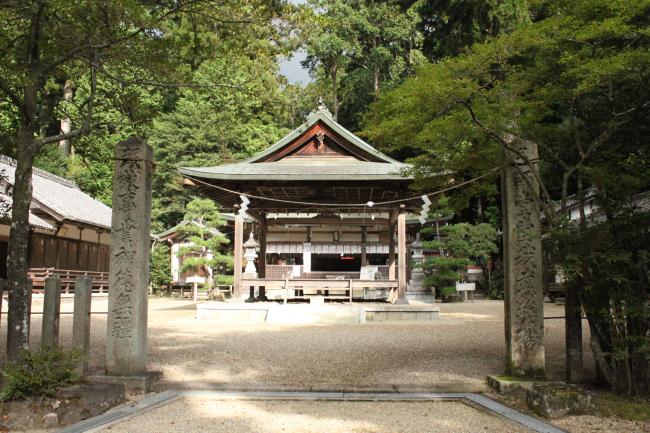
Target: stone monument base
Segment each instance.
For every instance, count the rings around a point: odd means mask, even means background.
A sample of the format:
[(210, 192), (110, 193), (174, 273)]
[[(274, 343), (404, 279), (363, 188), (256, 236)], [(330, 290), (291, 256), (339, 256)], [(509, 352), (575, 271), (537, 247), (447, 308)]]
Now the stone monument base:
[(132, 394), (145, 393), (150, 392), (153, 384), (154, 383), (162, 378), (162, 371), (146, 371), (143, 375), (133, 376), (118, 376), (102, 375), (88, 376), (86, 380), (93, 382), (120, 384), (124, 385), (125, 391)]

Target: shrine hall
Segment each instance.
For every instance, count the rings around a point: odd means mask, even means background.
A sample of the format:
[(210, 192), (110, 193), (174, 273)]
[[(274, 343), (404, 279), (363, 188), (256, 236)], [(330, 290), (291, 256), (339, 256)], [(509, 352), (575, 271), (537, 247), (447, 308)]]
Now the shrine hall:
[[(197, 189), (217, 203), (223, 212), (234, 212), (234, 296), (262, 300), (302, 298), (318, 295), (328, 298), (355, 299), (385, 299), (394, 303), (407, 303), (407, 284), (410, 272), (407, 225), (407, 213), (420, 213), (423, 202), (409, 188), (413, 178), (408, 172), (409, 166), (385, 155), (337, 123), (323, 105), (307, 117), (306, 122), (265, 150), (242, 162), (209, 167), (188, 167), (180, 169), (185, 184)], [(246, 254), (256, 254), (254, 262)]]

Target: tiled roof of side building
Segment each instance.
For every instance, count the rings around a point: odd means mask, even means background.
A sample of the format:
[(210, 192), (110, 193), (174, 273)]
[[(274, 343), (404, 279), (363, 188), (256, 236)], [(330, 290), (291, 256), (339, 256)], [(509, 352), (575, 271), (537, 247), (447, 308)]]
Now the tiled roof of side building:
[[(0, 220), (5, 221), (9, 221), (11, 217), (12, 199), (11, 197), (3, 193), (0, 193)], [(34, 214), (30, 210), (29, 217), (29, 222), (30, 226), (50, 231), (55, 231), (56, 229), (53, 225)]]
[[(52, 174), (43, 170), (35, 168), (32, 175), (33, 193), (33, 200), (62, 219), (83, 223), (103, 228), (110, 229), (112, 209), (80, 190), (74, 182)], [(15, 160), (0, 154), (0, 172), (7, 182), (13, 185), (15, 181)]]

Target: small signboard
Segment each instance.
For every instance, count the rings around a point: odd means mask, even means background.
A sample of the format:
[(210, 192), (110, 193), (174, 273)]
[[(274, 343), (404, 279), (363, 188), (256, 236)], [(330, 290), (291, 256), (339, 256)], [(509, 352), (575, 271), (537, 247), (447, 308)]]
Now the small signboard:
[(475, 283), (462, 283), (456, 282), (456, 291), (459, 292), (475, 291)]
[(205, 281), (205, 277), (199, 276), (190, 276), (185, 278), (185, 282), (188, 283), (204, 283)]
[(375, 275), (378, 271), (378, 266), (362, 266), (360, 270), (360, 279), (363, 280), (373, 280), (375, 279)]

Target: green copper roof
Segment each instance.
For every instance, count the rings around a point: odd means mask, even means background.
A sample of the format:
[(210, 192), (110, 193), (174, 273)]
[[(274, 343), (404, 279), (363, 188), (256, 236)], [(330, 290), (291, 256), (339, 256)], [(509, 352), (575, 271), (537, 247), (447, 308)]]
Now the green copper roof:
[(330, 163), (319, 161), (311, 162), (301, 160), (299, 164), (291, 164), (280, 162), (258, 163), (240, 163), (223, 165), (214, 167), (180, 168), (182, 175), (213, 179), (238, 180), (334, 180), (392, 180), (409, 179), (412, 177), (402, 174), (402, 170), (408, 168), (408, 164), (396, 163), (389, 164), (363, 161)]
[[(342, 180), (412, 180), (412, 176), (404, 174), (410, 165), (399, 162), (383, 154), (333, 120), (328, 110), (321, 105), (318, 110), (311, 113), (303, 124), (265, 150), (242, 162), (211, 167), (184, 167), (179, 169), (181, 174), (191, 177), (226, 180), (275, 180), (279, 181)], [(349, 158), (317, 158), (283, 159), (272, 162), (259, 162), (287, 146), (318, 122), (323, 123), (353, 146), (363, 151), (366, 155), (370, 154), (379, 161), (366, 161)]]

